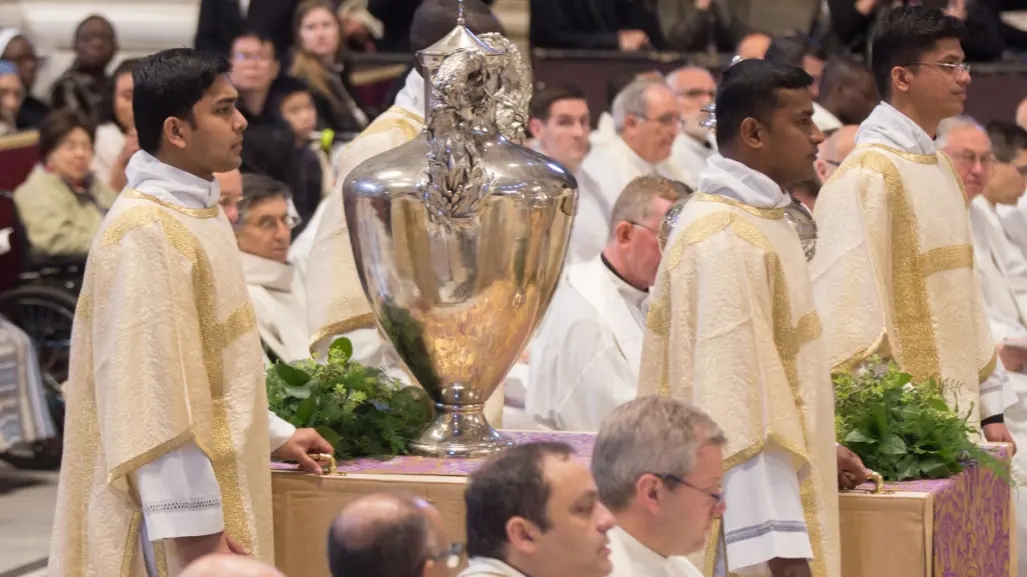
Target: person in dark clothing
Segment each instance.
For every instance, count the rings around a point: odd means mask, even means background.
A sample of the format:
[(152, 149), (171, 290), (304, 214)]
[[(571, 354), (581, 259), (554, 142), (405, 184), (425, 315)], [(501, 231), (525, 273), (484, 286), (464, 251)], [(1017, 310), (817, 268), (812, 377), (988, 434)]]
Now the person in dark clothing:
[[(1004, 46), (998, 15), (986, 0), (955, 0), (951, 3), (945, 0), (922, 0), (923, 5), (936, 7), (964, 22), (967, 29), (967, 35), (962, 45), (968, 61), (993, 61), (1001, 58)], [(886, 12), (897, 6), (915, 3), (907, 0), (828, 0), (833, 31), (842, 45), (856, 53), (865, 53), (871, 37)]]
[(239, 101), (237, 107), (247, 120), (249, 126), (252, 127), (276, 121), (270, 101), (272, 92), (279, 78), (280, 64), (276, 56), (274, 45), (269, 38), (256, 32), (240, 34), (233, 42), (230, 57), (233, 64), (230, 76), (232, 83), (239, 92)]
[[(367, 8), (371, 15), (382, 22), (384, 30), (382, 38), (376, 40), (375, 45), (378, 52), (393, 53), (407, 53), (411, 52), (409, 35), (413, 20), (414, 13), (424, 0), (369, 0)], [(491, 6), (495, 0), (481, 0), (487, 5)]]
[(40, 60), (32, 44), (26, 36), (16, 28), (11, 27), (0, 29), (0, 60), (11, 62), (16, 66), (21, 83), (24, 90), (24, 96), (15, 121), (16, 130), (25, 130), (38, 128), (50, 111), (50, 107), (42, 101), (32, 96), (31, 91), (36, 81)]
[(331, 168), (328, 153), (320, 136), (315, 130), (317, 122), (317, 113), (310, 91), (303, 83), (293, 79), (282, 79), (278, 85), (271, 105), (277, 118), (289, 128), (293, 137), (292, 148), (293, 161), (290, 182), (295, 207), (303, 222), (293, 231), (294, 237), (302, 231), (302, 227), (310, 220), (322, 199), (331, 191)]
[(634, 51), (648, 49), (664, 49), (666, 44), (656, 13), (655, 0), (531, 0), (530, 41), (535, 46), (544, 48), (595, 49)]
[(268, 39), (274, 44), (277, 54), (287, 54), (293, 43), (293, 36), (291, 26), (293, 14), (300, 0), (249, 0), (247, 9), (244, 13), (238, 0), (201, 0), (197, 29), (194, 41), (195, 48), (215, 52), (227, 56), (230, 52), (233, 40), (245, 32), (255, 32)]
[(111, 79), (105, 71), (119, 49), (115, 30), (111, 22), (99, 15), (91, 15), (82, 21), (76, 29), (74, 37), (74, 46), (76, 57), (71, 67), (56, 80), (52, 88), (50, 100), (53, 110), (67, 109), (76, 110), (97, 125), (112, 121), (107, 112), (113, 109), (110, 100), (112, 92)]

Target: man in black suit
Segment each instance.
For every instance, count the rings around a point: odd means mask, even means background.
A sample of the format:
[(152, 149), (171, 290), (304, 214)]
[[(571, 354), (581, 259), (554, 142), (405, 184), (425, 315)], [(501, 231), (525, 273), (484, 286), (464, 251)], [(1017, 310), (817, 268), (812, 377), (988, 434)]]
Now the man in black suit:
[(300, 0), (201, 0), (197, 30), (194, 43), (196, 49), (213, 51), (228, 57), (233, 40), (245, 32), (252, 32), (269, 39), (273, 42), (277, 54), (285, 55), (293, 42), (292, 26), (293, 14)]

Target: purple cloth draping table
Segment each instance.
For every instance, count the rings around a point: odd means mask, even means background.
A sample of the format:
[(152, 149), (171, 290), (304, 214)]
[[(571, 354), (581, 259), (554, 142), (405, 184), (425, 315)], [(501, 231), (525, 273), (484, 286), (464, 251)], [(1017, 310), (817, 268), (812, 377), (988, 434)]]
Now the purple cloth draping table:
[[(1015, 537), (1011, 532), (1011, 489), (1002, 479), (989, 470), (974, 466), (953, 477), (937, 480), (925, 480), (885, 484), (885, 489), (900, 492), (925, 492), (933, 494), (933, 577), (1000, 577), (1010, 575), (1010, 546)], [(992, 449), (996, 456), (1004, 460), (1009, 460), (1009, 451), (1003, 447)], [(859, 488), (872, 491), (873, 486), (868, 483)]]

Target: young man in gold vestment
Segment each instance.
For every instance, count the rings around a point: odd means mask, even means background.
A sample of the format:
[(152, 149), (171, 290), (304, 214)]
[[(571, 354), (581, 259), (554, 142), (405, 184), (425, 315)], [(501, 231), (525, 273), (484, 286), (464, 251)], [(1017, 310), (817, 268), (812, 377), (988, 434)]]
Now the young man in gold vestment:
[(178, 575), (189, 562), (210, 552), (248, 554), (270, 563), (273, 557), (269, 456), (297, 460), (313, 473), (320, 471), (307, 452), (331, 452), (333, 448), (311, 429), (297, 429), (268, 412), (261, 349), (233, 232), (218, 204), (220, 192), (212, 174), (238, 168), (245, 120), (236, 108), (237, 93), (226, 77), (230, 65), (224, 58), (204, 56), (190, 49), (174, 49), (145, 58), (134, 73), (133, 105), (140, 146), (126, 169), (128, 185), (107, 214), (90, 252), (73, 328), (65, 445), (48, 573), (54, 577)]
[[(840, 455), (834, 441), (833, 391), (820, 340), (820, 320), (816, 312), (803, 248), (783, 209), (793, 201), (782, 189), (789, 184), (815, 178), (813, 165), (822, 135), (813, 122), (812, 78), (800, 68), (761, 60), (746, 60), (727, 68), (716, 101), (718, 155), (712, 156), (699, 178), (699, 191), (685, 206), (667, 246), (654, 287), (643, 348), (638, 395), (659, 394), (690, 402), (710, 415), (726, 433), (724, 495), (727, 510), (711, 529), (704, 555), (696, 563), (707, 576), (741, 573), (752, 575), (840, 577), (840, 561), (837, 488)], [(691, 491), (690, 487), (668, 484), (667, 492)], [(861, 463), (856, 463), (856, 482), (866, 478)]]
[(963, 413), (973, 407), (972, 422), (979, 422), (988, 441), (1014, 442), (1003, 421), (1003, 411), (1015, 402), (1001, 358), (1016, 353), (994, 345), (975, 267), (965, 192), (949, 157), (938, 149), (934, 140), (940, 120), (961, 114), (971, 77), (960, 42), (967, 32), (962, 22), (937, 10), (920, 7), (900, 7), (889, 12), (873, 40), (872, 69), (884, 100), (861, 125), (856, 137), (856, 148), (820, 191), (815, 213), (820, 236), (811, 272), (831, 364), (835, 370), (856, 370), (872, 354), (892, 361), (918, 381), (935, 376), (954, 384), (950, 399)]

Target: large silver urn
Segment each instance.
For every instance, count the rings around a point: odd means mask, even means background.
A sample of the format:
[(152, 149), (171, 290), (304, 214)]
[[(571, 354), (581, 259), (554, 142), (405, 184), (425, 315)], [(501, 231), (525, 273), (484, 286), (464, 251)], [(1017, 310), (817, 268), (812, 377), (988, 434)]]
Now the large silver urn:
[(429, 456), (470, 458), (484, 456), (513, 443), (493, 429), (482, 414), (483, 404), (513, 366), (546, 310), (561, 273), (577, 199), (577, 185), (573, 177), (551, 159), (508, 141), (497, 128), (497, 115), (507, 123), (524, 119), (509, 109), (528, 102), (523, 90), (530, 90), (520, 58), (503, 38), (475, 37), (460, 20), (450, 35), (418, 55), (427, 79), (426, 130), (412, 141), (364, 162), (350, 173), (343, 185), (344, 204), (357, 269), (380, 326), (412, 374), (436, 404), (436, 419), (410, 448), (414, 453)]

